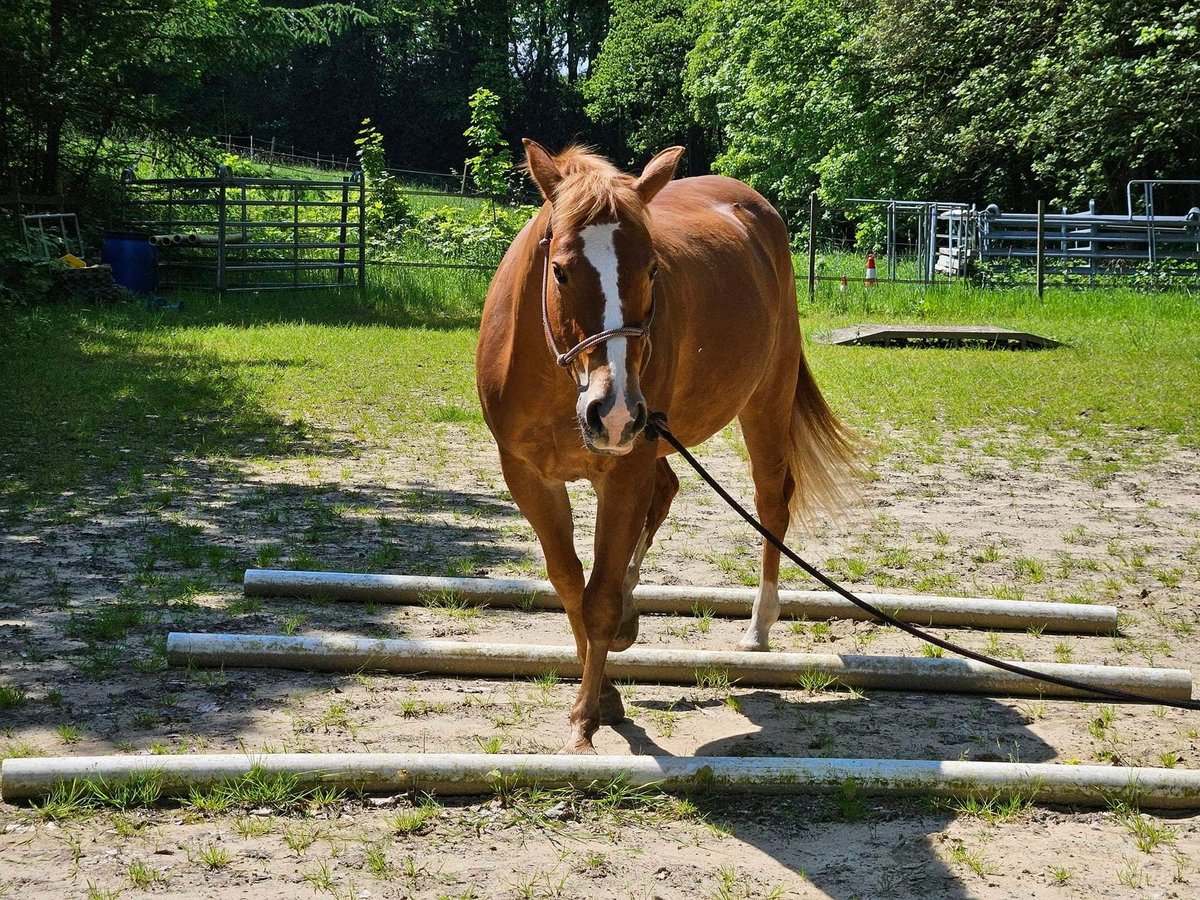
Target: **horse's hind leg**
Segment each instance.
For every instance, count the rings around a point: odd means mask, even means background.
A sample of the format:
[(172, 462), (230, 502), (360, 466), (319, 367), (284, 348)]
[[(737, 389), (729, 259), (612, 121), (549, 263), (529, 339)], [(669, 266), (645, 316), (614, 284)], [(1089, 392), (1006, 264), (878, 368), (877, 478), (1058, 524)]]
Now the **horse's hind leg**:
[(625, 649), (635, 642), (638, 632), (638, 611), (633, 599), (633, 593), (639, 582), (642, 563), (656, 533), (667, 517), (671, 504), (679, 489), (679, 480), (664, 457), (656, 461), (654, 489), (645, 525), (640, 535), (626, 573), (623, 588), (623, 598), (624, 604), (622, 621), (611, 649), (615, 652)]
[[(770, 398), (787, 397), (786, 407), (774, 401), (761, 408), (755, 401), (764, 395), (761, 390), (739, 417), (750, 460), (751, 474), (755, 489), (755, 501), (758, 518), (766, 528), (781, 539), (785, 537), (790, 518), (789, 503), (796, 486), (789, 467), (788, 453), (791, 418), (791, 400), (795, 391), (794, 380), (790, 387), (779, 387), (767, 394)], [(780, 616), (779, 588), (780, 551), (764, 540), (761, 558), (760, 583), (747, 631), (738, 644), (740, 650), (767, 651), (769, 630)]]

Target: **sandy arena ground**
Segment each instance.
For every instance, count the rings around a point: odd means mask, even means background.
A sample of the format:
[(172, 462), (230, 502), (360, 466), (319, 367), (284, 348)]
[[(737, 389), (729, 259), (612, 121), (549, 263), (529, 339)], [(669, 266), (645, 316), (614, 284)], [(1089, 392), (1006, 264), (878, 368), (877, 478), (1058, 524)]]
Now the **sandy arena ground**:
[[(507, 498), (492, 447), (476, 430), (449, 423), (418, 445), (371, 447), (352, 441), (284, 462), (205, 461), (95, 486), (91, 494), (66, 496), (0, 535), (0, 683), (14, 688), (0, 712), (0, 752), (6, 755), (184, 752), (205, 750), (553, 752), (562, 744), (575, 683), (240, 670), (192, 671), (166, 668), (161, 649), (168, 630), (432, 637), (557, 644), (571, 640), (562, 614), (244, 600), (239, 573), (249, 566), (542, 578), (541, 556), (529, 528)], [(621, 804), (566, 793), (555, 798), (480, 798), (422, 807), (421, 797), (371, 797), (282, 814), (264, 808), (212, 814), (177, 805), (53, 821), (27, 806), (0, 805), (0, 897), (279, 897), (435, 898), (1052, 897), (1197, 896), (1200, 891), (1200, 817), (1034, 807), (992, 820), (945, 803), (883, 802), (858, 797), (631, 799)], [(1121, 635), (1084, 637), (936, 629), (977, 649), (1017, 659), (1194, 668), (1200, 664), (1200, 454), (1139, 433), (1116, 436), (1118, 452), (1051, 444), (1031, 448), (1000, 431), (947, 436), (937, 447), (911, 434), (886, 434), (853, 523), (795, 540), (807, 557), (859, 589), (1116, 603), (1122, 613)], [(1200, 767), (1200, 718), (1155, 706), (899, 693), (637, 685), (623, 687), (630, 721), (597, 735), (599, 753), (925, 758)], [(683, 489), (643, 569), (645, 583), (716, 585), (754, 583), (758, 550), (747, 529), (678, 462)], [(919, 644), (893, 629), (861, 623), (779, 623), (772, 634), (774, 650), (921, 654)], [(689, 616), (643, 616), (641, 644), (729, 649), (745, 622)], [(752, 495), (735, 436), (729, 431), (706, 444), (700, 456), (741, 497)], [(589, 488), (575, 485), (577, 544), (589, 559), (592, 509)], [(123, 622), (97, 618), (114, 602), (127, 612)], [(786, 569), (788, 588), (812, 586)]]

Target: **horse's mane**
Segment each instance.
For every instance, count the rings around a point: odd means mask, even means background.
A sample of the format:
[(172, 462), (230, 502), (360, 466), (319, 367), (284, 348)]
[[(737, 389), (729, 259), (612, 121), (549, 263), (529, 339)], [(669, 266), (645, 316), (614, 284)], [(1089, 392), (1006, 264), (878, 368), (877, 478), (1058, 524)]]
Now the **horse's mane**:
[(645, 206), (634, 187), (635, 178), (619, 170), (609, 161), (585, 146), (573, 144), (553, 159), (563, 177), (553, 196), (553, 225), (556, 231), (568, 231), (600, 219), (645, 219)]

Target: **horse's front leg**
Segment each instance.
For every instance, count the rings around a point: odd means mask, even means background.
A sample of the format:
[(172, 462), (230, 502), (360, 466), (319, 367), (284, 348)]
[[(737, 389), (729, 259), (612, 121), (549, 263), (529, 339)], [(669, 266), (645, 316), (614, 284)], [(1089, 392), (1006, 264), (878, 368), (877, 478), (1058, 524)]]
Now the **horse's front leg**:
[(619, 704), (619, 696), (605, 675), (607, 655), (617, 641), (623, 622), (627, 622), (625, 584), (628, 570), (646, 523), (654, 490), (655, 468), (652, 446), (635, 451), (616, 468), (593, 481), (598, 501), (595, 540), (595, 561), (583, 595), (583, 620), (586, 637), (586, 650), (582, 682), (570, 715), (571, 733), (565, 750), (569, 752), (594, 752), (592, 737), (602, 721), (611, 719), (611, 714), (602, 717), (602, 693), (605, 706), (611, 706), (614, 698)]

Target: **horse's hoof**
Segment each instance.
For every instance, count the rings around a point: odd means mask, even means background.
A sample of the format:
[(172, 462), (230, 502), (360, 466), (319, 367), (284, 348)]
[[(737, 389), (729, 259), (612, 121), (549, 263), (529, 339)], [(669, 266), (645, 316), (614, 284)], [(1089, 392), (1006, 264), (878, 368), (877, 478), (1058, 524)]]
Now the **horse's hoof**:
[(766, 641), (760, 641), (756, 638), (745, 637), (736, 645), (736, 649), (740, 651), (755, 652), (765, 652), (769, 650), (769, 643)]
[(568, 740), (566, 744), (558, 751), (559, 755), (596, 755), (597, 752), (590, 740)]

